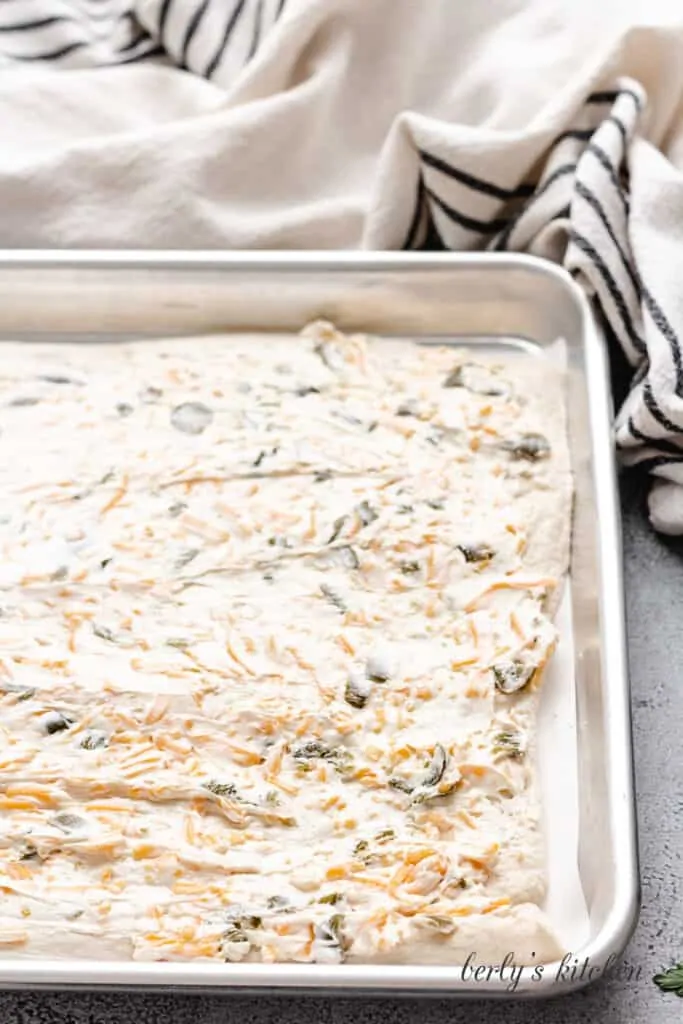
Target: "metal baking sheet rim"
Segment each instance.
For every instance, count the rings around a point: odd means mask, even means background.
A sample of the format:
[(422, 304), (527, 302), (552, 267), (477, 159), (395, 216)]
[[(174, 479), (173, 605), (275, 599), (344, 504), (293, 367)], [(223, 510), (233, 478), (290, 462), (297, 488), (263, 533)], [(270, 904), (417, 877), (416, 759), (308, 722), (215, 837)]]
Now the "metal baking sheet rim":
[[(240, 993), (276, 990), (284, 994), (445, 995), (464, 997), (546, 997), (574, 991), (594, 982), (621, 956), (636, 925), (640, 899), (629, 690), (626, 655), (619, 517), (607, 355), (587, 298), (567, 273), (553, 264), (529, 256), (474, 254), (367, 254), (318, 252), (229, 254), (205, 252), (12, 251), (0, 252), (0, 295), (5, 274), (40, 271), (40, 277), (69, 270), (94, 270), (111, 274), (149, 271), (251, 273), (266, 275), (294, 271), (332, 275), (443, 271), (525, 271), (550, 283), (580, 315), (586, 376), (599, 544), (597, 553), (600, 588), (602, 665), (609, 684), (603, 687), (604, 719), (610, 723), (608, 784), (614, 843), (619, 855), (614, 864), (614, 896), (599, 932), (573, 954), (580, 968), (571, 980), (560, 962), (545, 965), (541, 981), (533, 978), (534, 967), (523, 968), (513, 992), (508, 978), (468, 982), (461, 966), (251, 964), (90, 962), (0, 960), (0, 988), (70, 989), (94, 986), (101, 989), (198, 989)], [(580, 965), (587, 960), (593, 970), (581, 972)], [(35, 303), (41, 298), (38, 283), (32, 297)], [(40, 310), (49, 322), (49, 305)]]

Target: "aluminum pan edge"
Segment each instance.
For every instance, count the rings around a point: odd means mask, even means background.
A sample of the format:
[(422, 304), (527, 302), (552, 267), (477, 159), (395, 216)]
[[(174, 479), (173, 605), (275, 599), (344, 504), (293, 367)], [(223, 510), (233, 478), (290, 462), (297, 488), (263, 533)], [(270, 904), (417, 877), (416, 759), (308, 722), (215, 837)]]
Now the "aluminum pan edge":
[[(3, 988), (95, 986), (105, 988), (187, 987), (231, 991), (278, 989), (289, 992), (444, 994), (475, 997), (548, 996), (577, 990), (596, 980), (621, 955), (635, 927), (639, 903), (638, 866), (629, 690), (627, 671), (619, 519), (606, 351), (585, 296), (564, 269), (534, 257), (480, 254), (331, 253), (310, 251), (229, 253), (204, 252), (13, 250), (0, 252), (0, 291), (4, 272), (35, 270), (39, 272), (73, 270), (122, 271), (222, 271), (334, 273), (413, 270), (498, 271), (513, 270), (543, 277), (564, 292), (581, 320), (584, 338), (597, 522), (601, 608), (608, 610), (609, 622), (600, 621), (604, 677), (610, 683), (604, 687), (604, 718), (609, 723), (608, 792), (613, 844), (619, 850), (612, 906), (598, 933), (574, 955), (579, 966), (574, 978), (563, 963), (545, 964), (541, 980), (534, 980), (534, 968), (523, 968), (512, 992), (509, 978), (474, 981), (461, 966), (441, 966), (248, 964), (105, 962), (70, 963), (62, 960), (0, 960), (0, 984)], [(580, 973), (580, 965), (587, 957), (593, 971)]]

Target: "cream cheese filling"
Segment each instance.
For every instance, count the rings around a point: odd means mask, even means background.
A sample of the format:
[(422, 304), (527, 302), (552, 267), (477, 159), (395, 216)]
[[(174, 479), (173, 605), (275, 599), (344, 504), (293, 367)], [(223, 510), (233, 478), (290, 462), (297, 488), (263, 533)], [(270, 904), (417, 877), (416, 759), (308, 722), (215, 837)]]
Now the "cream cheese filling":
[(567, 564), (571, 487), (560, 378), (547, 364), (522, 355), (482, 358), (475, 352), (344, 335), (318, 322), (300, 336), (233, 336), (88, 345), (5, 344), (0, 380), (0, 486), (0, 706), (0, 955), (165, 960), (458, 963), (474, 950), (480, 960), (512, 953), (529, 962), (555, 957), (560, 947), (543, 912), (545, 869), (534, 758), (536, 707), (543, 671), (558, 638), (549, 613)]

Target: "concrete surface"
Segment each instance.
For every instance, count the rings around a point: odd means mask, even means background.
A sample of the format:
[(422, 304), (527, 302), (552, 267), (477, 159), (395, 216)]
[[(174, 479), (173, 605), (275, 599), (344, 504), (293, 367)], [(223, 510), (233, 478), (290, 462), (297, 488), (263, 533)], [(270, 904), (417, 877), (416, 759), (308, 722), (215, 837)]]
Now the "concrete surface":
[(680, 1024), (683, 1000), (659, 991), (650, 978), (662, 966), (683, 958), (683, 913), (682, 890), (683, 812), (683, 617), (677, 609), (683, 607), (683, 542), (667, 542), (654, 535), (645, 518), (643, 481), (631, 476), (622, 481), (626, 577), (643, 883), (643, 907), (639, 928), (623, 962), (633, 975), (607, 978), (586, 991), (544, 1003), (485, 1004), (442, 999), (426, 1001), (381, 999), (349, 1000), (210, 996), (0, 993), (0, 1024), (195, 1024), (217, 1024), (226, 1020), (249, 1024), (468, 1024), (490, 1024), (503, 1020), (508, 1024), (567, 1024), (574, 1021), (589, 1024)]

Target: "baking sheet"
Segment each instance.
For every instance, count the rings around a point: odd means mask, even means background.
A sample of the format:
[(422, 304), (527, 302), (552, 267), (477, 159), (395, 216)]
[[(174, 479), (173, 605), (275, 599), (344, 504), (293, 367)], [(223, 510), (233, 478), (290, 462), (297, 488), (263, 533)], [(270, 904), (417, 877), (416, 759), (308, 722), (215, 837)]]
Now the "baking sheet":
[(544, 907), (566, 951), (574, 953), (583, 947), (590, 935), (590, 920), (578, 868), (579, 816), (577, 726), (577, 714), (575, 694), (575, 664), (571, 604), (571, 583), (566, 586), (556, 620), (560, 639), (551, 663), (546, 671), (539, 706), (537, 743), (539, 780), (546, 846), (548, 890)]
[[(535, 767), (546, 847), (546, 875), (548, 890), (544, 908), (564, 950), (571, 951), (581, 948), (589, 933), (589, 921), (577, 864), (579, 814), (576, 711), (574, 680), (574, 653), (570, 587), (563, 582), (563, 598), (556, 621), (560, 640), (545, 677), (539, 700), (539, 714), (536, 725), (537, 763)], [(518, 339), (470, 340), (453, 338), (417, 339), (424, 345), (448, 346), (512, 363), (540, 362), (562, 369), (566, 369), (566, 348), (562, 340), (545, 348)], [(203, 345), (210, 365), (212, 346), (230, 346), (230, 335), (214, 339), (210, 336), (191, 339), (193, 345)], [(412, 338), (398, 339), (386, 338), (397, 346), (415, 344)], [(268, 341), (255, 334), (251, 339), (254, 348)], [(381, 351), (386, 339), (379, 337), (372, 344)], [(23, 960), (22, 950), (10, 951), (10, 957)], [(480, 961), (482, 953), (474, 946), (469, 952)], [(392, 347), (393, 358), (400, 359), (401, 347)], [(52, 352), (59, 351), (60, 340), (49, 344)], [(83, 342), (96, 350), (98, 341)], [(141, 344), (154, 346), (154, 341), (146, 340)], [(98, 951), (93, 947), (91, 956), (98, 958)], [(511, 939), (510, 955), (514, 956), (514, 944)]]
[[(513, 991), (496, 977), (473, 983), (454, 968), (422, 967), (175, 963), (173, 985), (257, 991), (267, 988), (324, 992), (452, 993), (472, 997), (548, 996), (566, 992), (599, 978), (605, 965), (621, 953), (635, 924), (639, 899), (628, 683), (625, 655), (620, 539), (606, 350), (585, 297), (564, 271), (544, 261), (517, 255), (301, 253), (188, 253), (22, 252), (0, 253), (0, 337), (44, 341), (191, 334), (230, 330), (292, 330), (318, 316), (333, 320), (344, 330), (448, 339), (519, 337), (516, 346), (539, 353), (561, 334), (567, 339), (571, 456), (577, 482), (571, 581), (557, 619), (563, 635), (542, 693), (538, 745), (550, 875), (547, 907), (567, 948), (592, 964), (591, 974), (559, 982), (556, 963), (539, 980), (526, 968)], [(168, 964), (88, 962), (0, 960), (0, 986), (165, 987), (169, 982)], [(553, 757), (545, 741), (552, 749), (563, 743), (567, 761)], [(578, 805), (578, 819), (566, 811)], [(572, 635), (573, 650), (563, 641)]]

